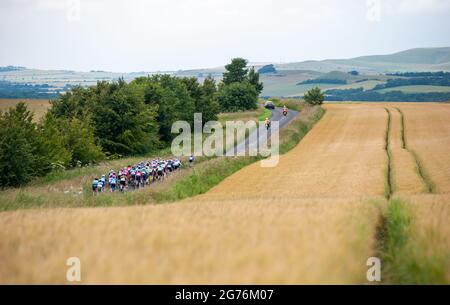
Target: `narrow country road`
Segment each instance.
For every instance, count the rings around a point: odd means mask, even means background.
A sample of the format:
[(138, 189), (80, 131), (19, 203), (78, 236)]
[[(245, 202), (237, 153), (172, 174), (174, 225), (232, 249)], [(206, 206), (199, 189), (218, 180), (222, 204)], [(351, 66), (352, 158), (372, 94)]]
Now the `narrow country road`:
[[(247, 147), (258, 147), (258, 142), (264, 144), (268, 139), (264, 137), (265, 133), (262, 132), (265, 128), (264, 124), (260, 123), (262, 124), (256, 130), (252, 131), (246, 139), (234, 147), (228, 150), (226, 153), (227, 156), (231, 156), (244, 153)], [(290, 110), (285, 118), (282, 113), (282, 108), (277, 107), (276, 109), (272, 110), (272, 114), (271, 121), (272, 122), (278, 121), (280, 123), (277, 129), (273, 124), (270, 131), (270, 133), (285, 126), (295, 118), (299, 113), (298, 111)]]

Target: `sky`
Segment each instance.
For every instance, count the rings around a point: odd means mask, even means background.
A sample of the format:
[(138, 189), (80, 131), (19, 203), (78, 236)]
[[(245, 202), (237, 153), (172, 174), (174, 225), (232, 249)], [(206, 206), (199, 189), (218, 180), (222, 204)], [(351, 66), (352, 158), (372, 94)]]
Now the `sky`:
[(243, 57), (252, 62), (291, 62), (352, 57), (376, 54), (387, 54), (418, 47), (437, 47), (450, 46), (450, 0), (121, 0), (0, 0), (0, 66), (15, 65), (43, 69), (64, 69), (81, 71), (100, 70), (116, 72), (161, 71), (214, 67), (225, 65), (232, 57)]

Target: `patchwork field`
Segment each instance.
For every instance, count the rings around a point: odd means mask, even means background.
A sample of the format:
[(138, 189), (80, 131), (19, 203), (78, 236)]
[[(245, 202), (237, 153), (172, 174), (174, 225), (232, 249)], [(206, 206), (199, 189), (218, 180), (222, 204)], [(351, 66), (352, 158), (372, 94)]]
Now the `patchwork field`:
[(44, 116), (47, 111), (48, 107), (49, 109), (50, 104), (48, 100), (36, 99), (0, 99), (0, 110), (3, 111), (16, 106), (19, 102), (25, 102), (27, 105), (29, 110), (33, 112), (34, 112), (34, 120), (37, 121), (43, 116)]
[[(65, 264), (67, 257), (76, 256), (82, 260), (82, 283), (366, 283), (367, 258), (384, 254), (379, 251), (394, 249), (397, 256), (386, 259), (386, 278), (393, 282), (450, 282), (450, 250), (448, 218), (450, 214), (450, 104), (391, 104), (326, 104), (326, 114), (295, 148), (281, 157), (278, 166), (264, 169), (256, 162), (229, 177), (205, 194), (173, 204), (117, 208), (67, 209), (42, 209), (0, 213), (0, 283), (64, 283), (67, 268)], [(388, 238), (394, 234), (380, 235), (384, 222), (388, 229), (396, 229), (396, 222), (392, 220), (394, 204), (390, 198), (402, 201), (407, 214), (406, 229), (400, 232), (408, 238), (396, 248), (380, 248), (380, 242), (398, 245)], [(399, 277), (396, 268), (400, 269), (411, 277)]]

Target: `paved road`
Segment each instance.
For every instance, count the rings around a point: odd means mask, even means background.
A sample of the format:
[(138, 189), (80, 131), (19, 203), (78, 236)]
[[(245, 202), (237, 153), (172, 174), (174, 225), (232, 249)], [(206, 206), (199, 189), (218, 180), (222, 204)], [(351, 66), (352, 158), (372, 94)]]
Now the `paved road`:
[[(244, 140), (246, 141), (241, 141), (238, 145), (228, 150), (226, 154), (230, 156), (245, 152), (247, 147), (257, 147), (257, 142), (264, 144), (267, 140), (267, 139), (262, 132), (265, 128), (264, 124), (260, 125), (259, 130), (255, 130)], [(278, 121), (280, 126), (277, 128), (282, 128), (295, 118), (299, 113), (298, 111), (290, 110), (285, 118), (282, 113), (282, 108), (277, 108), (272, 111), (272, 115), (271, 122)], [(271, 132), (278, 129), (272, 125)], [(270, 137), (270, 131), (269, 134)]]

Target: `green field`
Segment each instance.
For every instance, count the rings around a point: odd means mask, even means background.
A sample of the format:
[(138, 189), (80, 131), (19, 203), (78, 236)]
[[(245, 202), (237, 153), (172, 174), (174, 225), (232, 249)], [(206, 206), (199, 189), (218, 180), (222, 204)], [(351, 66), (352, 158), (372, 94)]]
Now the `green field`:
[(378, 90), (376, 91), (382, 93), (396, 91), (401, 91), (405, 93), (421, 93), (442, 92), (450, 92), (450, 86), (441, 86), (421, 85), (418, 85), (414, 86), (402, 86), (389, 88)]
[(277, 73), (261, 74), (261, 80), (264, 84), (264, 89), (261, 96), (283, 96), (300, 95), (299, 92), (303, 93), (297, 84), (304, 81), (309, 79), (313, 79), (318, 77), (322, 74), (319, 72), (299, 70), (297, 71), (282, 71)]
[(345, 85), (339, 86), (332, 89), (341, 89), (339, 90), (354, 89), (361, 88), (361, 87), (365, 90), (371, 90), (377, 85), (386, 83), (384, 81), (376, 80), (369, 80), (367, 81), (353, 83)]

